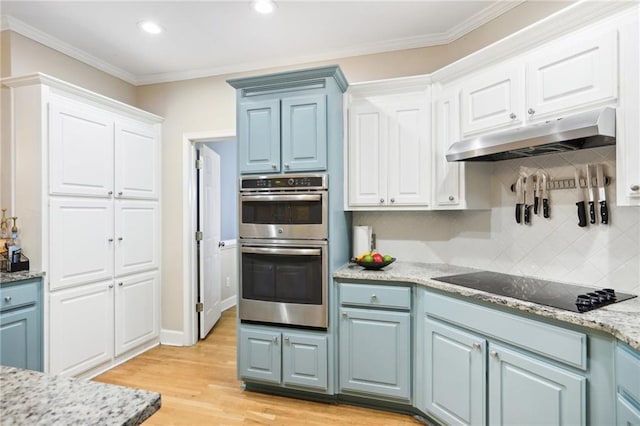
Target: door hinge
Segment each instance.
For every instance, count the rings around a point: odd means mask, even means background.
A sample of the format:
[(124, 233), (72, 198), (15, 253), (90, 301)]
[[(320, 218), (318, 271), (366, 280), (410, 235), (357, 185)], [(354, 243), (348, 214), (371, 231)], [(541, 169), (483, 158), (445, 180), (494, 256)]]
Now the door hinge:
[(199, 170), (203, 168), (204, 163), (203, 159), (197, 159), (196, 161), (195, 168)]
[(200, 303), (196, 303), (196, 312), (199, 313), (204, 311), (204, 306), (202, 302), (198, 302)]
[(196, 241), (202, 241), (204, 237), (202, 231), (196, 231), (195, 236)]

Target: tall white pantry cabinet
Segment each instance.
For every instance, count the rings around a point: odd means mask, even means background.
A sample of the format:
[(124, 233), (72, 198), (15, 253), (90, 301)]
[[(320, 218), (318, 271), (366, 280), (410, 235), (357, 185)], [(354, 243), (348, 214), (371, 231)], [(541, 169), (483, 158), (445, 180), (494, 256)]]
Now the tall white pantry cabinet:
[(52, 374), (81, 377), (93, 376), (158, 344), (160, 327), (160, 135), (162, 118), (43, 74), (4, 79), (2, 83), (12, 89), (12, 144), (14, 155), (13, 189), (16, 215), (20, 216), (22, 245), (31, 262), (31, 270), (45, 271), (45, 371)]

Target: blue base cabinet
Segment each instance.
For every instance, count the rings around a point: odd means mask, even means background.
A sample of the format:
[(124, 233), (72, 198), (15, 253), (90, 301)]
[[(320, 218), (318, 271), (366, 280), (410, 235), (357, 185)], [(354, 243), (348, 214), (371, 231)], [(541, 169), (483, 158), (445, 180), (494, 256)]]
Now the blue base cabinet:
[(300, 388), (308, 391), (325, 392), (328, 387), (328, 348), (326, 334), (319, 332), (309, 332), (258, 326), (240, 325), (238, 344), (239, 375), (242, 380), (294, 388)]
[(0, 285), (0, 364), (31, 370), (43, 371), (42, 314), (42, 290), (41, 279), (37, 278)]
[(615, 355), (616, 367), (617, 399), (616, 403), (617, 425), (622, 426), (640, 426), (640, 353), (625, 344), (618, 342)]

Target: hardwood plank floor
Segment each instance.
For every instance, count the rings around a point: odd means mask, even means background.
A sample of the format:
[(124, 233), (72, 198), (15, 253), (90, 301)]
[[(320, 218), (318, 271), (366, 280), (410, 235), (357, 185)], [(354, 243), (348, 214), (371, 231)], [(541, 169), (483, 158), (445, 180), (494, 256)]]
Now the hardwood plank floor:
[(313, 402), (258, 393), (243, 390), (240, 381), (236, 379), (236, 343), (235, 308), (222, 313), (221, 318), (207, 338), (192, 347), (159, 346), (95, 378), (96, 381), (156, 391), (162, 393), (162, 408), (146, 421), (145, 425), (315, 425), (321, 426), (332, 425), (419, 425), (423, 424), (410, 416), (351, 406)]

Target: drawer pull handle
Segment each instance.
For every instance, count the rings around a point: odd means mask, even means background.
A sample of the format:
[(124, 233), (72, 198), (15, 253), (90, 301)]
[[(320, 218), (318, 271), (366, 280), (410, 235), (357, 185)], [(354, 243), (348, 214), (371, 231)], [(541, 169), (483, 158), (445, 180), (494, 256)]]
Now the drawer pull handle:
[(489, 355), (493, 358), (498, 359), (498, 353), (495, 351), (490, 351)]
[(12, 301), (12, 297), (10, 296), (5, 296), (4, 301), (8, 303)]
[(473, 349), (476, 350), (480, 350), (481, 348), (481, 344), (479, 343), (473, 343), (472, 346)]

